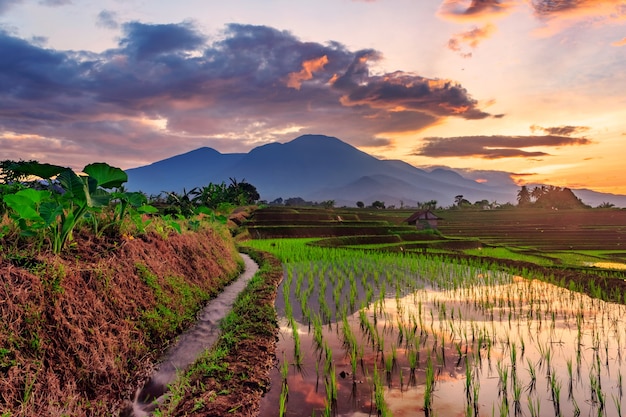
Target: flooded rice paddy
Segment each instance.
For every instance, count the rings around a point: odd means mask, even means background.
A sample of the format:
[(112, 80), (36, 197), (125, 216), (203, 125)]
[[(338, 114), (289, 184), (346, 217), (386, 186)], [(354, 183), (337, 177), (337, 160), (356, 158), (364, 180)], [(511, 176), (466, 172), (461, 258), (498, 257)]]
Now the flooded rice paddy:
[(584, 294), (534, 279), (481, 268), (471, 264), (453, 264), (417, 256), (308, 247), (301, 241), (254, 241), (252, 245), (278, 254), (285, 266), (285, 276), (276, 301), (281, 327), (277, 367), (273, 376), (272, 388), (262, 403), (261, 416), (367, 416), (371, 415), (424, 416), (621, 416), (623, 403), (623, 376), (626, 372), (622, 352), (626, 339), (626, 307), (592, 298)]

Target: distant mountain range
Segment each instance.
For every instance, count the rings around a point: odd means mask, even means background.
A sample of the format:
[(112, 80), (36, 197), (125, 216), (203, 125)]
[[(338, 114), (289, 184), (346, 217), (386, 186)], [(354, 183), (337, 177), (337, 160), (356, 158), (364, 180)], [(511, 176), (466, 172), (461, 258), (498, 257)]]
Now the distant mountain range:
[[(398, 160), (380, 160), (336, 138), (322, 135), (304, 135), (284, 144), (272, 143), (255, 148), (247, 153), (223, 154), (211, 148), (201, 148), (144, 166), (126, 170), (129, 177), (126, 189), (144, 192), (151, 196), (166, 191), (180, 192), (212, 183), (230, 183), (230, 178), (248, 182), (256, 187), (262, 199), (270, 202), (280, 197), (284, 199), (298, 197), (308, 201), (334, 200), (337, 206), (355, 206), (358, 200), (368, 205), (377, 200), (389, 205), (415, 206), (419, 202), (435, 200), (443, 207), (453, 204), (456, 195), (461, 195), (471, 202), (483, 200), (514, 203), (519, 189), (514, 183), (491, 185), (469, 179), (450, 169), (423, 170)], [(626, 207), (626, 196), (600, 193), (589, 190), (572, 190), (582, 201), (592, 206), (596, 206), (604, 202), (610, 202), (619, 207)]]

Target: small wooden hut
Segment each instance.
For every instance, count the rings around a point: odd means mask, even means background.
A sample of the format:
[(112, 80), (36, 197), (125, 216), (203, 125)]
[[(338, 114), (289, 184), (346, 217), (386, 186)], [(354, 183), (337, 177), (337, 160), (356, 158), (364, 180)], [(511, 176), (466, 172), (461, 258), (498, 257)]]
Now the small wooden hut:
[(429, 210), (419, 210), (403, 221), (411, 225), (415, 225), (418, 230), (433, 229), (437, 229), (438, 221), (442, 219)]

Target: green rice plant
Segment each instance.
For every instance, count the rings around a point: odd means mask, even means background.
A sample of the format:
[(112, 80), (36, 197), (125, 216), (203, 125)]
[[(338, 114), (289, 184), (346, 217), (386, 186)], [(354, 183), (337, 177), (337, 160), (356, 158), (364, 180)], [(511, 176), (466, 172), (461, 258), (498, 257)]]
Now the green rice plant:
[(282, 380), (284, 384), (286, 384), (289, 370), (289, 364), (288, 362), (285, 354), (283, 354), (283, 360), (280, 369)]
[(336, 371), (334, 365), (333, 365), (326, 377), (325, 380), (326, 395), (327, 403), (331, 404), (332, 408), (336, 410), (338, 395), (338, 387), (336, 377)]
[(569, 359), (568, 359), (566, 363), (567, 367), (568, 379), (568, 398), (572, 398), (573, 386), (573, 369), (572, 362), (571, 358)]
[(376, 408), (377, 416), (382, 417), (386, 417), (391, 415), (386, 404), (385, 399), (384, 384), (383, 386), (382, 378), (379, 373), (376, 365), (374, 365), (373, 374), (374, 396), (374, 404)]
[(540, 413), (541, 399), (537, 397), (534, 398), (534, 401), (529, 395), (527, 404), (529, 411), (531, 417), (540, 417)]
[(509, 370), (507, 366), (503, 365), (502, 361), (498, 361), (496, 365), (497, 370), (499, 379), (498, 385), (499, 389), (499, 396), (503, 397), (507, 397), (508, 378), (509, 374)]
[(555, 416), (561, 416), (560, 403), (560, 397), (561, 383), (557, 380), (556, 376), (556, 372), (552, 371), (549, 378), (551, 397), (553, 404)]
[(615, 406), (616, 410), (618, 414), (617, 415), (618, 417), (622, 417), (621, 406), (621, 399), (613, 394), (611, 394), (613, 402)]
[(280, 395), (279, 400), (279, 417), (284, 417), (286, 414), (287, 407), (286, 406), (288, 398), (288, 388), (287, 384), (283, 384), (282, 386)]
[(432, 398), (435, 382), (435, 377), (433, 365), (431, 357), (429, 356), (426, 363), (425, 374), (424, 402), (424, 409), (426, 416), (431, 415), (432, 411)]

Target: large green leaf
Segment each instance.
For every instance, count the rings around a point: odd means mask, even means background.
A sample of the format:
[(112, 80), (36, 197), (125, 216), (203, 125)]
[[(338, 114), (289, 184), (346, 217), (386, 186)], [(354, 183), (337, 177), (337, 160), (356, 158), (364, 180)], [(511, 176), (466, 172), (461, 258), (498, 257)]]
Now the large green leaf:
[(3, 197), (4, 202), (17, 214), (18, 218), (34, 221), (40, 221), (41, 217), (37, 211), (36, 205), (33, 200), (24, 195), (14, 194), (10, 194)]
[(91, 203), (93, 207), (103, 207), (108, 205), (112, 198), (112, 195), (106, 191), (102, 189), (95, 189), (90, 194), (91, 199)]
[(57, 175), (61, 172), (67, 168), (60, 166), (45, 163), (41, 163), (34, 161), (27, 162), (17, 162), (9, 168), (15, 172), (20, 173), (24, 175), (33, 175), (45, 179), (49, 179)]
[(48, 201), (50, 202), (43, 202), (39, 208), (39, 212), (46, 225), (47, 226), (53, 224), (57, 221), (58, 216), (63, 215), (63, 207), (57, 203)]
[(18, 216), (26, 220), (37, 221), (41, 221), (41, 217), (38, 213), (37, 208), (42, 202), (49, 201), (51, 196), (50, 191), (44, 190), (36, 190), (28, 188), (19, 191), (13, 194), (3, 195), (3, 199), (8, 206), (15, 211)]
[(65, 191), (64, 198), (70, 200), (74, 203), (81, 206), (90, 202), (88, 186), (88, 182), (79, 177), (75, 172), (68, 168), (59, 173), (57, 179)]
[(119, 188), (124, 183), (128, 181), (128, 176), (121, 168), (113, 167), (105, 163), (93, 163), (86, 166), (83, 170), (88, 175), (96, 180), (98, 186), (106, 189)]

